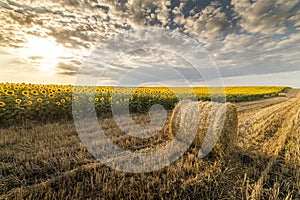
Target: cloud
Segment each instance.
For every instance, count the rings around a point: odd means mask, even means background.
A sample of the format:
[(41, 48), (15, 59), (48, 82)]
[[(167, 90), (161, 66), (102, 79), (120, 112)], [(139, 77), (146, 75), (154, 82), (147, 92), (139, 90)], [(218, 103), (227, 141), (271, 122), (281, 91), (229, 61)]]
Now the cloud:
[(72, 76), (77, 74), (78, 70), (79, 70), (79, 66), (77, 66), (71, 63), (66, 63), (60, 62), (56, 67), (56, 69), (57, 73), (62, 74), (68, 75), (72, 75)]
[[(206, 49), (225, 77), (243, 76), (251, 74), (256, 75), (296, 71), (300, 64), (300, 5), (298, 0), (228, 0), (224, 1), (200, 0), (164, 0), (160, 1), (146, 0), (106, 0), (102, 1), (96, 0), (46, 0), (42, 2), (38, 0), (26, 0), (22, 1), (2, 0), (0, 4), (0, 44), (2, 48), (0, 54), (3, 59), (0, 64), (9, 67), (5, 72), (12, 74), (21, 70), (39, 72), (39, 64), (40, 58), (36, 55), (30, 55), (28, 59), (25, 58), (28, 39), (28, 35), (44, 38), (53, 37), (58, 45), (63, 46), (64, 55), (59, 56), (53, 69), (61, 77), (65, 75), (69, 77), (75, 76), (79, 68), (87, 62), (86, 58), (97, 49), (98, 44), (104, 43), (119, 34), (129, 30), (133, 31), (147, 27), (163, 27), (184, 33), (198, 40)], [(110, 81), (116, 83), (116, 78), (138, 66), (133, 79), (138, 80), (144, 70), (144, 75), (147, 80), (156, 76), (163, 78), (170, 82), (176, 82), (173, 75), (167, 73), (166, 66), (173, 66), (176, 71), (192, 80), (196, 79), (195, 73), (188, 63), (181, 61), (165, 53), (154, 53), (148, 56), (148, 52), (139, 51), (128, 53), (120, 60), (114, 62), (110, 72), (104, 77), (106, 84)], [(99, 73), (105, 66), (91, 64), (90, 68), (81, 73), (88, 75), (89, 71)], [(157, 38), (152, 45), (158, 48), (161, 43), (165, 45), (173, 41)], [(113, 54), (112, 47), (106, 46), (107, 54)], [(131, 42), (147, 40), (141, 37)], [(165, 69), (161, 63), (166, 63)], [(13, 61), (11, 55), (15, 56)], [(98, 61), (104, 58), (97, 58)]]
[(174, 1), (166, 0), (168, 1), (136, 0), (129, 0), (127, 5), (128, 7), (128, 16), (132, 23), (138, 27), (145, 26), (160, 26), (180, 30), (190, 34), (195, 37), (203, 39), (214, 39), (221, 36), (223, 32), (230, 28), (231, 22), (227, 17), (223, 10), (224, 5), (215, 1), (208, 4), (207, 2), (203, 3), (203, 1)]
[[(78, 74), (81, 75), (100, 76), (106, 80), (110, 79), (115, 83), (135, 85), (136, 86), (146, 82), (162, 82), (175, 83), (185, 85), (187, 81), (195, 82), (207, 78), (214, 78), (218, 76), (215, 69), (209, 69), (212, 63), (202, 45), (187, 37), (173, 32), (161, 32), (161, 29), (151, 29), (150, 32), (137, 31), (126, 37), (120, 37), (119, 40), (103, 41), (89, 58), (84, 67)], [(193, 54), (198, 51), (197, 55)]]
[(294, 15), (292, 15), (288, 18), (288, 22), (291, 22), (297, 31), (300, 31), (300, 9), (297, 10), (299, 11), (296, 11)]
[[(32, 33), (26, 30), (32, 28), (34, 26), (39, 26), (45, 29), (44, 34), (56, 37), (59, 43), (69, 43), (78, 46), (90, 47), (101, 40), (100, 39), (109, 32), (116, 32), (118, 29), (127, 28), (126, 22), (119, 18), (109, 14), (110, 9), (109, 4), (101, 4), (96, 1), (81, 0), (53, 1), (48, 0), (42, 5), (37, 1), (26, 1), (22, 4), (13, 1), (1, 2), (0, 7), (2, 9), (6, 9), (2, 12), (2, 20), (8, 24), (14, 24), (15, 27), (13, 31), (19, 33), (21, 28), (23, 32)], [(3, 25), (3, 32), (7, 29), (7, 25)], [(4, 35), (8, 34), (7, 32), (2, 34)], [(74, 37), (78, 39), (74, 41)]]
[(298, 5), (299, 8), (299, 0), (284, 1), (286, 0), (260, 0), (251, 2), (247, 0), (232, 0), (231, 2), (233, 6), (239, 20), (239, 25), (245, 30), (251, 33), (270, 34), (284, 34), (288, 28), (286, 23), (288, 18), (292, 16), (296, 16), (293, 8)]
[(171, 4), (171, 0), (166, 0), (168, 1), (161, 1), (161, 6), (157, 8), (157, 10), (155, 12), (157, 16), (157, 20), (160, 22), (163, 27), (168, 27), (170, 22), (170, 16), (171, 10), (170, 6)]
[(255, 85), (259, 86), (263, 85), (270, 86), (285, 86), (300, 87), (300, 79), (299, 81), (300, 71), (298, 70), (296, 71), (288, 72), (272, 73), (257, 75), (249, 75), (230, 77), (224, 77), (223, 80), (225, 85), (234, 85), (232, 86), (239, 85), (243, 85), (247, 86), (251, 85)]
[[(55, 43), (64, 45), (63, 51), (68, 52), (69, 58), (58, 57), (58, 62), (65, 63), (70, 63), (70, 58), (77, 58), (78, 62), (82, 63), (86, 56), (90, 53), (94, 46), (104, 38), (125, 30), (128, 26), (126, 20), (122, 19), (116, 14), (110, 14), (115, 11), (110, 4), (96, 1), (80, 0), (70, 0), (66, 1), (50, 0), (45, 0), (42, 5), (39, 1), (29, 0), (25, 0), (21, 3), (14, 1), (9, 0), (5, 1), (0, 1), (0, 42), (1, 46), (6, 47), (6, 51), (12, 54), (20, 54), (17, 59), (22, 60), (22, 66), (35, 67), (38, 72), (39, 64), (41, 60), (39, 56), (31, 55), (26, 59), (27, 52), (28, 35), (32, 35), (43, 38), (51, 37), (55, 38)], [(63, 73), (63, 70), (70, 75), (75, 75), (73, 70), (57, 65), (58, 69), (57, 73)], [(79, 67), (76, 63), (74, 67)]]
[(161, 8), (161, 4), (159, 1), (145, 0), (129, 0), (128, 3), (128, 7), (129, 17), (131, 22), (137, 25), (153, 25), (157, 24), (158, 21), (156, 11), (160, 6)]
[(187, 32), (188, 32), (197, 37), (202, 38), (215, 38), (220, 37), (223, 32), (230, 27), (230, 23), (226, 16), (222, 11), (220, 7), (218, 8), (213, 7), (215, 6), (207, 6), (202, 12), (195, 15), (196, 16), (188, 17), (187, 19), (184, 27), (186, 28)]
[(293, 34), (287, 37), (281, 37), (274, 41), (274, 37), (270, 36), (264, 36), (244, 34), (229, 34), (224, 40), (222, 44), (212, 53), (215, 62), (222, 72), (223, 77), (232, 77), (252, 74), (253, 75), (265, 74), (294, 71), (299, 69), (300, 61), (300, 55), (299, 51), (300, 47), (299, 38), (299, 34)]

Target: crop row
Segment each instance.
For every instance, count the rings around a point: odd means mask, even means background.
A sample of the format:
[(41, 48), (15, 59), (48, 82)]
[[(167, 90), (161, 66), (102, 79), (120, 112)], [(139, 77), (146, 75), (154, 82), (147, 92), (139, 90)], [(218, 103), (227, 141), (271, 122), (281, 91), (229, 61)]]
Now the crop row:
[(176, 87), (167, 88), (159, 87), (135, 88), (121, 87), (117, 88), (111, 87), (89, 87), (65, 85), (52, 85), (32, 84), (0, 83), (0, 123), (1, 127), (26, 123), (40, 123), (69, 121), (73, 119), (72, 104), (76, 106), (76, 114), (80, 113), (84, 114), (94, 110), (99, 118), (107, 118), (112, 116), (112, 111), (121, 112), (127, 109), (132, 113), (147, 113), (152, 105), (158, 104), (169, 110), (173, 109), (175, 104), (180, 100), (185, 99), (189, 99), (207, 101), (223, 101), (234, 102), (251, 101), (259, 99), (277, 96), (281, 92), (285, 92), (289, 87), (240, 87), (210, 88), (202, 87), (192, 88)]

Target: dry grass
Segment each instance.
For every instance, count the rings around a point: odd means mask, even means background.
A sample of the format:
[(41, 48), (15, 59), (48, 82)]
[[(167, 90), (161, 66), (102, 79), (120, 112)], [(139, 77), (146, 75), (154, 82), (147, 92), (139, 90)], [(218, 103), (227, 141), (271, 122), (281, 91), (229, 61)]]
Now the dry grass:
[[(230, 156), (219, 158), (210, 155), (200, 160), (195, 153), (199, 149), (194, 145), (177, 161), (166, 167), (150, 173), (134, 174), (124, 173), (110, 168), (97, 162), (81, 142), (73, 124), (50, 124), (42, 126), (0, 129), (0, 199), (154, 199), (300, 199), (300, 109), (300, 96), (298, 92), (297, 98), (288, 98), (284, 101), (262, 107), (252, 107), (248, 109), (242, 109), (238, 112), (239, 120), (239, 135), (237, 144)], [(154, 150), (167, 143), (171, 140), (169, 120), (154, 138), (139, 139), (126, 135), (118, 128), (113, 120), (108, 119), (100, 122), (101, 126), (114, 142), (123, 148), (134, 151)], [(135, 121), (142, 125), (146, 125), (149, 121), (149, 116), (145, 115), (134, 116)], [(171, 117), (172, 113), (168, 113), (168, 121)]]
[[(155, 172), (140, 174), (129, 174), (114, 170), (99, 163), (89, 154), (81, 143), (73, 125), (47, 125), (28, 129), (9, 129), (1, 130), (1, 171), (2, 176), (0, 184), (1, 198), (18, 199), (26, 198), (31, 199), (55, 198), (62, 199), (80, 199), (84, 198), (115, 199), (125, 198), (132, 199), (141, 198), (154, 199), (166, 197), (173, 198), (184, 198), (189, 196), (192, 198), (199, 196), (209, 196), (213, 199), (216, 194), (221, 195), (226, 192), (225, 188), (215, 186), (221, 183), (219, 178), (223, 176), (224, 169), (226, 170), (224, 161), (220, 160), (200, 160), (189, 150), (184, 156), (171, 165)], [(137, 142), (130, 138), (126, 138), (127, 141)], [(159, 144), (166, 142), (163, 138)], [(150, 142), (158, 142), (156, 138)], [(118, 141), (121, 145), (127, 142), (122, 143)]]

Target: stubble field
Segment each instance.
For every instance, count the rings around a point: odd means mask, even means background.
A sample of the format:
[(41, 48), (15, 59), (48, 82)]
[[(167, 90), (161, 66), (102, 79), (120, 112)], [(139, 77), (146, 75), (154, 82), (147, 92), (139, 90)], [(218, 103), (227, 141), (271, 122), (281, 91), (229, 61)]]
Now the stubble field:
[[(70, 123), (54, 123), (43, 125), (9, 127), (0, 129), (0, 199), (300, 199), (300, 90), (290, 89), (287, 96), (247, 102), (236, 103), (238, 114), (238, 143), (234, 150), (231, 154), (221, 158), (209, 155), (203, 159), (197, 158), (197, 150), (193, 144), (184, 155), (169, 166), (152, 172), (138, 174), (126, 173), (112, 169), (100, 163), (89, 153), (79, 137), (74, 125)], [(107, 118), (100, 120), (101, 127), (115, 144), (133, 151), (153, 151), (171, 140), (169, 133), (169, 121), (172, 111), (168, 111), (168, 121), (157, 135), (149, 139), (137, 139), (127, 136), (118, 127), (113, 119)], [(143, 126), (149, 122), (149, 115), (140, 113), (132, 116), (135, 122)]]

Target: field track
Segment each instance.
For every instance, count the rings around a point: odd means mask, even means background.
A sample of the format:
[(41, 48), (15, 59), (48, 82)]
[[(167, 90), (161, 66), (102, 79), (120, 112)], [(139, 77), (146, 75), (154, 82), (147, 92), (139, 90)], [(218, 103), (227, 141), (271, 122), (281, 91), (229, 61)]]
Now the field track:
[[(174, 199), (178, 198), (223, 199), (300, 199), (300, 90), (291, 89), (286, 97), (279, 97), (256, 101), (237, 104), (239, 121), (239, 138), (236, 152), (224, 160), (208, 157), (202, 160), (195, 157), (193, 148), (181, 158), (170, 166), (153, 173), (141, 174), (127, 174), (113, 170), (95, 161), (86, 150), (77, 135), (74, 125), (70, 124), (52, 124), (26, 129), (6, 129), (0, 130), (0, 159), (1, 163), (0, 198), (18, 199), (55, 198), (73, 199), (92, 198), (104, 199), (121, 198), (142, 198), (153, 199), (163, 197)], [(125, 135), (115, 124), (111, 119), (101, 121), (102, 128), (110, 134), (112, 141), (124, 148), (141, 151), (151, 151), (168, 142), (168, 125), (151, 139), (136, 140)], [(148, 115), (134, 116), (134, 120), (142, 125), (146, 124), (149, 119)]]
[[(291, 144), (296, 145), (299, 149), (300, 111), (300, 90), (293, 89), (289, 91), (287, 99), (279, 97), (255, 102), (245, 103), (238, 104), (239, 116), (239, 147), (245, 151), (251, 152), (251, 154), (262, 157), (267, 158), (266, 160), (253, 159), (253, 161), (262, 162), (264, 167), (257, 179), (254, 182), (251, 194), (251, 199), (257, 199), (261, 196), (263, 185), (267, 182), (273, 182), (269, 179), (276, 179), (273, 177), (284, 172), (286, 165), (293, 165), (288, 163), (292, 156), (295, 157), (291, 159), (298, 159), (298, 166), (299, 164), (299, 154), (292, 154), (291, 150), (288, 145)], [(268, 188), (274, 192), (279, 189), (279, 182), (275, 182), (272, 188)], [(286, 197), (290, 197), (288, 193)], [(296, 173), (300, 172), (298, 169)], [(300, 186), (298, 181), (298, 187)]]

